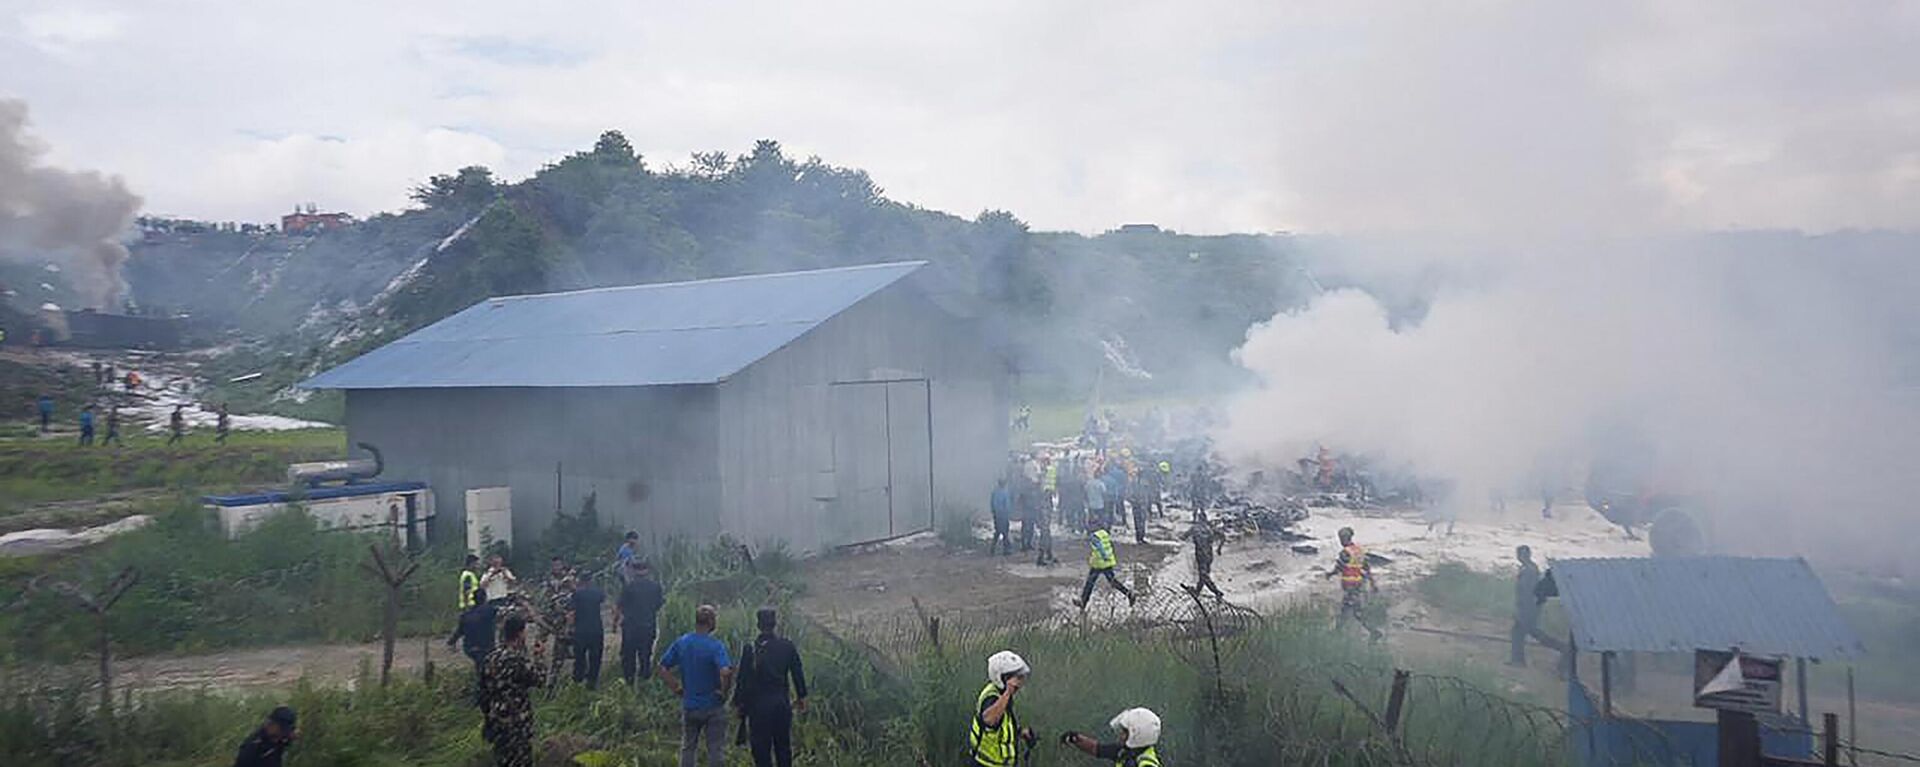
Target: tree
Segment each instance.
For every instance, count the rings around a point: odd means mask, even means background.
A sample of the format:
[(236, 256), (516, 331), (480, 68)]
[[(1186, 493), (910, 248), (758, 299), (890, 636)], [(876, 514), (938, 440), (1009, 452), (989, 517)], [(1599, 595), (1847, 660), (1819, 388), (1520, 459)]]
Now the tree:
[(591, 154), (596, 161), (611, 165), (633, 165), (639, 162), (639, 156), (622, 132), (615, 130), (610, 130), (602, 133), (596, 142)]
[(410, 194), (411, 198), (429, 208), (473, 211), (495, 199), (499, 190), (490, 170), (483, 166), (474, 165), (462, 168), (453, 174), (434, 175), (424, 184), (415, 187)]

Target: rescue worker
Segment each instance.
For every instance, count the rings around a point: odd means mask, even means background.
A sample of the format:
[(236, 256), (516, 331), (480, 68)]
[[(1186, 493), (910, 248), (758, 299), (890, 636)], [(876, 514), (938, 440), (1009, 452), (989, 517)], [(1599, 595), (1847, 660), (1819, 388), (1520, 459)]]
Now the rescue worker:
[(123, 444), (120, 434), (120, 417), (117, 405), (112, 405), (109, 410), (106, 421), (106, 433), (101, 442), (102, 446), (110, 444), (118, 445)]
[(548, 678), (550, 682), (559, 678), (563, 667), (573, 659), (574, 622), (573, 605), (574, 580), (572, 570), (560, 556), (551, 558), (550, 573), (543, 587), (541, 607), (541, 621), (547, 634), (548, 650)]
[(571, 638), (569, 645), (573, 652), (572, 678), (577, 683), (585, 683), (589, 689), (597, 689), (601, 671), (605, 640), (602, 606), (606, 599), (604, 591), (594, 584), (593, 574), (589, 571), (580, 571), (575, 576), (575, 586), (570, 594)]
[(800, 656), (794, 644), (788, 639), (777, 634), (777, 613), (773, 607), (763, 607), (757, 612), (756, 621), (760, 632), (758, 637), (742, 651), (734, 703), (749, 727), (752, 758), (756, 767), (793, 767), (791, 733), (794, 714), (806, 712), (808, 691)]
[[(170, 435), (166, 445), (171, 446), (179, 442), (184, 438), (186, 427), (184, 413), (184, 404), (177, 404), (171, 414), (169, 420), (169, 427)], [(129, 373), (130, 378), (135, 374)]]
[(1021, 523), (1021, 551), (1025, 552), (1033, 550), (1033, 540), (1041, 519), (1040, 504), (1040, 487), (1041, 471), (1037, 461), (1030, 457), (1025, 457), (1019, 461), (1019, 471), (1015, 493), (1016, 510), (1019, 514)]
[(454, 630), (447, 639), (447, 647), (453, 647), (461, 643), (461, 650), (472, 662), (475, 668), (476, 688), (484, 674), (484, 663), (495, 646), (495, 620), (498, 613), (495, 605), (482, 599), (478, 586), (462, 599), (465, 605)]
[(1150, 513), (1156, 518), (1164, 515), (1166, 508), (1166, 491), (1172, 481), (1172, 467), (1170, 461), (1162, 460), (1155, 465), (1155, 470), (1151, 476), (1148, 499), (1150, 504)]
[(42, 393), (36, 400), (36, 407), (39, 419), (39, 433), (45, 434), (50, 431), (51, 420), (54, 414), (55, 404), (51, 396)]
[(1100, 477), (1096, 464), (1089, 462), (1086, 479), (1082, 483), (1086, 507), (1085, 530), (1090, 531), (1097, 527), (1103, 527), (1107, 525), (1106, 501), (1108, 494), (1106, 482)]
[(1097, 526), (1088, 535), (1090, 551), (1088, 559), (1089, 571), (1079, 598), (1074, 603), (1077, 608), (1085, 609), (1097, 580), (1104, 577), (1111, 586), (1127, 597), (1130, 605), (1135, 603), (1135, 595), (1114, 576), (1117, 565), (1117, 557), (1110, 535), (1104, 526)]
[(1039, 459), (1042, 467), (1041, 488), (1041, 501), (1043, 513), (1048, 513), (1055, 509), (1059, 489), (1058, 476), (1058, 463), (1053, 457), (1050, 451), (1042, 451)]
[(1211, 577), (1211, 570), (1216, 553), (1224, 548), (1224, 538), (1215, 531), (1204, 511), (1196, 511), (1194, 524), (1182, 536), (1194, 544), (1194, 559), (1197, 581), (1189, 590), (1196, 593), (1203, 588), (1209, 590), (1219, 599), (1224, 599), (1224, 594)]
[(665, 601), (663, 589), (653, 575), (650, 565), (647, 561), (636, 558), (628, 565), (629, 573), (614, 606), (614, 625), (620, 636), (620, 664), (623, 678), (630, 687), (652, 676), (653, 670), (653, 649), (657, 636), (657, 615)]
[(1336, 630), (1342, 630), (1350, 616), (1366, 628), (1372, 640), (1377, 641), (1384, 637), (1383, 632), (1371, 624), (1366, 614), (1367, 594), (1378, 591), (1364, 547), (1353, 542), (1354, 532), (1351, 527), (1343, 527), (1337, 532), (1342, 547), (1334, 565), (1324, 576), (1329, 579), (1339, 575), (1342, 591), (1342, 601), (1339, 615), (1336, 621)]
[(1514, 609), (1515, 619), (1510, 633), (1511, 647), (1509, 666), (1524, 666), (1526, 641), (1530, 635), (1544, 646), (1565, 653), (1566, 644), (1540, 628), (1538, 624), (1542, 607), (1547, 596), (1541, 586), (1543, 580), (1540, 569), (1531, 559), (1531, 548), (1525, 544), (1516, 547), (1516, 558), (1519, 564), (1515, 585)]
[(484, 601), (481, 595), (481, 587), (480, 558), (474, 554), (467, 554), (465, 560), (465, 564), (459, 575), (459, 579), (457, 599), (459, 608), (463, 610), (473, 606), (477, 601)]
[(994, 535), (988, 552), (1010, 555), (1012, 550), (1010, 528), (1013, 509), (1013, 496), (1004, 477), (996, 480), (996, 486), (990, 497), (990, 508), (994, 529)]
[(224, 445), (230, 433), (231, 421), (227, 403), (222, 403), (217, 410), (216, 433), (215, 443)]
[[(1058, 511), (1063, 524), (1070, 530), (1083, 531), (1087, 504), (1086, 487), (1080, 472), (1075, 471), (1073, 463), (1068, 463), (1064, 475), (1064, 482), (1058, 483)], [(1061, 462), (1071, 460), (1063, 456)]]
[(1110, 760), (1119, 767), (1162, 767), (1156, 748), (1162, 727), (1160, 718), (1149, 709), (1137, 707), (1120, 712), (1108, 724), (1118, 733), (1119, 741), (1110, 743), (1102, 743), (1090, 735), (1068, 730), (1060, 736), (1060, 744), (1074, 747), (1086, 754), (1102, 760)]
[(283, 705), (273, 709), (259, 728), (254, 731), (241, 745), (234, 761), (234, 767), (281, 767), (285, 754), (297, 736), (297, 715), (293, 708)]
[(1152, 472), (1140, 470), (1138, 463), (1129, 458), (1124, 462), (1128, 486), (1133, 495), (1130, 502), (1136, 540), (1138, 545), (1146, 545), (1146, 525), (1149, 511), (1147, 478), (1152, 476)]
[(1031, 669), (1024, 659), (1009, 649), (991, 655), (987, 661), (988, 681), (977, 696), (969, 733), (969, 751), (972, 764), (978, 767), (1013, 767), (1023, 753), (1031, 748), (1036, 738), (1031, 728), (1019, 725), (1014, 701), (1028, 680)]
[(501, 643), (490, 652), (484, 664), (481, 705), (484, 712), (483, 738), (491, 743), (497, 767), (533, 767), (534, 723), (530, 691), (542, 684), (543, 677), (527, 654), (525, 643), (526, 620), (516, 615), (507, 618), (504, 623)]
[(486, 600), (491, 603), (495, 603), (497, 607), (505, 607), (512, 597), (512, 590), (517, 583), (517, 579), (514, 574), (506, 565), (502, 556), (495, 554), (488, 558), (488, 569), (480, 580), (480, 586), (484, 591)]

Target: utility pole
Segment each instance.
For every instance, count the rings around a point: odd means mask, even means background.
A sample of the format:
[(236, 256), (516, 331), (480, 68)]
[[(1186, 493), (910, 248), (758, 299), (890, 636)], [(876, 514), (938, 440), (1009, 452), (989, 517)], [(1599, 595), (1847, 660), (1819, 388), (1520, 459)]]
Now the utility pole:
[(378, 545), (369, 544), (369, 548), (372, 558), (372, 564), (362, 563), (362, 568), (382, 581), (387, 590), (383, 622), (383, 651), (380, 682), (384, 688), (388, 684), (394, 657), (401, 588), (420, 566), (418, 561), (410, 561), (403, 570), (396, 570), (388, 564)]

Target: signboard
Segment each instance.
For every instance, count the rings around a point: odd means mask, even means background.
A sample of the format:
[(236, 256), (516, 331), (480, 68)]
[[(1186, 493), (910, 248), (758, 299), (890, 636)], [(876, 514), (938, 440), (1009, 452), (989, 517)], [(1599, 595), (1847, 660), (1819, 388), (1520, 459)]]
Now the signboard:
[(1732, 651), (1696, 650), (1694, 684), (1696, 707), (1754, 713), (1771, 713), (1780, 711), (1783, 661), (1778, 658), (1756, 657)]

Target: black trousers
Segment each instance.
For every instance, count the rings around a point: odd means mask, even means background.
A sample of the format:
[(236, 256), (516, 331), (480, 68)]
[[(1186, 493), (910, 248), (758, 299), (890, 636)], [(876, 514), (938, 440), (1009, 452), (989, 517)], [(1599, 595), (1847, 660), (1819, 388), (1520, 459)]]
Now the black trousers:
[(1099, 578), (1104, 577), (1112, 587), (1128, 597), (1129, 601), (1133, 600), (1133, 593), (1116, 578), (1113, 567), (1104, 569), (1090, 569), (1083, 586), (1079, 602), (1084, 605), (1088, 601)]
[(1213, 563), (1211, 556), (1206, 557), (1196, 557), (1195, 561), (1197, 576), (1196, 588), (1204, 588), (1210, 590), (1217, 598), (1224, 598), (1223, 592), (1211, 578), (1211, 571)]
[(652, 648), (656, 635), (656, 626), (649, 624), (626, 624), (622, 629), (619, 653), (622, 677), (630, 686), (636, 684), (636, 674), (640, 679), (651, 678), (653, 662)]
[(576, 682), (585, 682), (590, 689), (596, 689), (600, 675), (604, 649), (604, 636), (601, 632), (590, 634), (577, 634), (574, 641), (572, 678)]
[(789, 767), (793, 764), (791, 738), (793, 714), (790, 704), (784, 700), (754, 702), (748, 709), (748, 726), (751, 752), (754, 764), (758, 767)]
[(1517, 612), (1510, 634), (1511, 649), (1509, 662), (1518, 665), (1525, 663), (1525, 650), (1528, 637), (1532, 637), (1545, 647), (1564, 653), (1566, 648), (1565, 643), (1558, 638), (1549, 634), (1538, 626), (1539, 614), (1538, 610), (1525, 610)]

